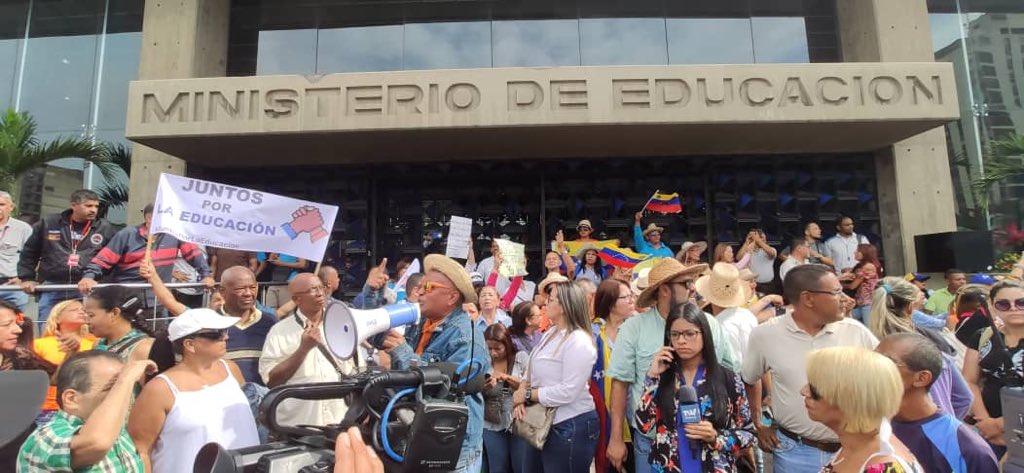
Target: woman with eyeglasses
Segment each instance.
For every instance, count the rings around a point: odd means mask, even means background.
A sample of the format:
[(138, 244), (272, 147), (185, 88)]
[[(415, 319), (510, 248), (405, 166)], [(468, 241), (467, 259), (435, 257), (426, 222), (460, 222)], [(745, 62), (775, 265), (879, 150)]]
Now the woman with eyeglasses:
[[(649, 460), (654, 470), (677, 473), (712, 471), (735, 472), (738, 452), (753, 444), (754, 437), (750, 411), (743, 382), (737, 374), (719, 364), (715, 351), (712, 332), (704, 313), (693, 303), (673, 305), (666, 320), (663, 346), (656, 354), (644, 380), (643, 393), (636, 411), (637, 429), (643, 433), (656, 432), (649, 455)], [(698, 422), (683, 423), (678, 395), (684, 386), (691, 386), (695, 392)]]
[(1003, 325), (998, 329), (993, 325), (977, 331), (967, 343), (968, 350), (964, 360), (963, 373), (975, 396), (972, 414), (979, 433), (992, 445), (997, 457), (1001, 457), (1005, 451), (1003, 411), (999, 391), (1004, 387), (1020, 387), (1024, 385), (1021, 373), (1024, 368), (1024, 322), (1024, 286), (1017, 282), (1003, 281), (994, 285), (989, 293), (993, 315), (1002, 319)]
[[(512, 460), (516, 471), (558, 473), (587, 473), (593, 461), (600, 431), (599, 421), (594, 402), (587, 388), (597, 353), (592, 334), (587, 297), (580, 287), (570, 281), (551, 283), (547, 305), (547, 314), (553, 324), (538, 346), (532, 351), (527, 367), (528, 375), (513, 396), (514, 417), (521, 420), (526, 413), (526, 403), (537, 403), (549, 408), (555, 408), (552, 424), (543, 449), (539, 451), (527, 445), (521, 449), (522, 453)], [(517, 438), (512, 441), (523, 447), (524, 440)]]
[(168, 328), (169, 338), (177, 354), (181, 356), (181, 363), (161, 374), (146, 385), (133, 406), (127, 428), (148, 471), (156, 473), (175, 473), (191, 471), (195, 458), (201, 447), (214, 441), (227, 449), (236, 449), (259, 445), (259, 439), (255, 422), (241, 385), (245, 382), (240, 370), (233, 362), (223, 360), (226, 350), (227, 329), (237, 323), (237, 318), (222, 316), (212, 309), (189, 309), (175, 318)]
[[(610, 420), (607, 415), (611, 402), (612, 378), (606, 376), (606, 372), (611, 359), (611, 355), (620, 327), (635, 311), (635, 297), (629, 284), (619, 280), (609, 279), (599, 285), (594, 297), (594, 309), (595, 315), (593, 326), (595, 341), (597, 348), (597, 359), (593, 367), (591, 379), (592, 391), (601, 423), (601, 432), (595, 457), (596, 471), (603, 473), (610, 469), (606, 456), (607, 444), (610, 438)], [(626, 453), (632, 452), (632, 445), (628, 422), (623, 422), (623, 439), (626, 444)], [(629, 458), (623, 463), (628, 466), (633, 466), (633, 460)]]
[(924, 473), (912, 453), (893, 435), (890, 421), (899, 411), (904, 389), (900, 373), (893, 361), (883, 355), (863, 347), (829, 347), (811, 352), (807, 359), (807, 384), (800, 391), (805, 400), (805, 407), (811, 420), (822, 423), (837, 434), (841, 447), (821, 471), (823, 473)]

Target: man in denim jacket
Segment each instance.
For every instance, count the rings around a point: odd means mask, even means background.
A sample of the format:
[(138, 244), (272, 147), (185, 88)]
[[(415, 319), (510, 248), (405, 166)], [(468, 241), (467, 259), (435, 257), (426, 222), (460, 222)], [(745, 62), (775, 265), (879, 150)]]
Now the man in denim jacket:
[[(438, 254), (427, 255), (424, 261), (425, 274), (422, 294), (419, 299), (422, 317), (421, 322), (409, 328), (403, 336), (394, 331), (388, 333), (381, 345), (391, 355), (392, 369), (400, 370), (407, 369), (416, 364), (422, 365), (440, 362), (461, 363), (472, 358), (479, 361), (480, 365), (469, 368), (463, 372), (483, 368), (476, 376), (482, 376), (491, 370), (491, 362), (482, 332), (475, 329), (469, 317), (461, 308), (464, 302), (476, 302), (477, 297), (468, 274), (460, 264), (449, 258)], [(481, 470), (483, 407), (483, 398), (479, 392), (465, 397), (469, 408), (469, 420), (465, 439), (455, 473), (475, 473)]]

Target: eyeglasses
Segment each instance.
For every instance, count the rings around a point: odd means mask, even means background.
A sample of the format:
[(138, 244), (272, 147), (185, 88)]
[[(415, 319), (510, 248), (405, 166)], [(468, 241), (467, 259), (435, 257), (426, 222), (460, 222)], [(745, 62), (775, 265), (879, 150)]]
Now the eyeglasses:
[(813, 385), (808, 384), (808, 388), (810, 395), (811, 400), (819, 401), (823, 398), (822, 397), (821, 395)]
[(201, 338), (206, 339), (212, 341), (219, 341), (227, 338), (228, 332), (227, 328), (215, 331), (205, 331), (197, 332), (188, 336), (188, 338)]
[(423, 294), (429, 294), (440, 288), (447, 289), (453, 289), (449, 286), (429, 281), (425, 281), (423, 285)]
[[(1011, 310), (1011, 300), (1007, 299), (996, 299), (993, 303), (993, 307), (997, 310), (1005, 312)], [(1013, 308), (1017, 310), (1024, 310), (1024, 298), (1019, 298), (1012, 301)]]
[(816, 294), (822, 294), (829, 295), (833, 297), (840, 297), (844, 294), (842, 289), (838, 289), (834, 291), (812, 290), (807, 290), (803, 292), (806, 292)]
[(694, 341), (701, 332), (700, 330), (687, 330), (682, 332), (672, 331), (669, 332), (670, 340), (674, 341), (682, 338), (686, 341)]
[(692, 280), (686, 280), (684, 281), (674, 281), (668, 282), (665, 284), (670, 285), (681, 285), (687, 289), (693, 290), (695, 286), (695, 282)]

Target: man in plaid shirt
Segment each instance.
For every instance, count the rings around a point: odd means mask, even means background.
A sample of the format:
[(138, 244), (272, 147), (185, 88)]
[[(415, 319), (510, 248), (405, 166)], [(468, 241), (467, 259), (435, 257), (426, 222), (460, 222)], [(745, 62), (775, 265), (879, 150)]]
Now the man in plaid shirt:
[(61, 409), (51, 422), (38, 427), (22, 446), (17, 463), (18, 473), (40, 472), (63, 473), (105, 473), (144, 472), (144, 467), (133, 443), (124, 426), (129, 410), (135, 383), (143, 381), (146, 373), (155, 371), (156, 365), (150, 360), (130, 362), (126, 367), (115, 353), (99, 351), (87, 351), (73, 354), (64, 362), (57, 375), (57, 401)]

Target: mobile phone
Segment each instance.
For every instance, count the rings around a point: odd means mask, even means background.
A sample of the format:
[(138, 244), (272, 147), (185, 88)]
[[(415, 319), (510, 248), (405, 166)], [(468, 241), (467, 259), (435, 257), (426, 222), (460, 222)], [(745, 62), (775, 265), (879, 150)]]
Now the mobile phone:
[(762, 410), (761, 422), (764, 427), (771, 427), (775, 425), (775, 421), (770, 407), (763, 407)]

